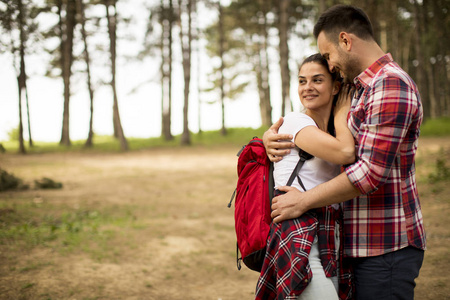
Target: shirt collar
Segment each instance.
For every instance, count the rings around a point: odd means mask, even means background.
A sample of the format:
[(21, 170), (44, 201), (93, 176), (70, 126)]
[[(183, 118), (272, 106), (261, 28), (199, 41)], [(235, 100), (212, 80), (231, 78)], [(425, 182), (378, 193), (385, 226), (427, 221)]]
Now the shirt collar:
[(369, 67), (354, 79), (354, 82), (357, 87), (360, 86), (367, 87), (369, 84), (379, 71), (382, 68), (386, 65), (394, 61), (390, 53), (387, 53), (376, 61)]

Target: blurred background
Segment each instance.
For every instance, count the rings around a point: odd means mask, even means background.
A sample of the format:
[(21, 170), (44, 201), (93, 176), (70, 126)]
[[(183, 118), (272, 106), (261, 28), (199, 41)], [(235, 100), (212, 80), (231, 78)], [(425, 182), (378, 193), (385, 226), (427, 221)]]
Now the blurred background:
[(297, 65), (307, 56), (318, 51), (312, 28), (320, 13), (336, 3), (354, 4), (364, 9), (372, 20), (377, 42), (413, 77), (420, 89), (425, 115), (416, 160), (416, 173), (427, 236), (427, 251), (416, 289), (416, 299), (447, 299), (450, 294), (450, 271), (445, 266), (450, 264), (450, 231), (448, 227), (450, 212), (450, 153), (449, 82), (450, 62), (448, 33), (450, 0), (361, 0), (357, 1), (313, 0), (117, 0), (0, 0), (0, 299), (253, 299), (258, 274), (246, 268), (236, 269), (236, 239), (233, 208), (226, 207), (236, 186), (236, 152), (254, 136), (261, 136), (270, 124), (289, 111), (301, 109), (297, 93)]
[(377, 41), (413, 78), (420, 88), (426, 119), (449, 117), (449, 90), (448, 81), (450, 69), (448, 0), (415, 0), (393, 1), (384, 0), (336, 1), (278, 0), (274, 1), (136, 0), (72, 0), (1, 0), (0, 5), (0, 61), (1, 65), (0, 80), (2, 95), (0, 102), (0, 141), (17, 140), (21, 152), (36, 141), (57, 142), (68, 147), (73, 140), (84, 140), (90, 147), (94, 136), (113, 136), (120, 141), (122, 150), (127, 150), (127, 138), (163, 137), (166, 141), (179, 134), (181, 144), (191, 144), (190, 134), (216, 129), (226, 136), (227, 128), (268, 126), (286, 112), (299, 109), (296, 78), (298, 64), (307, 56), (318, 51), (312, 33), (313, 24), (323, 10), (336, 3), (354, 4), (364, 9), (372, 20)]

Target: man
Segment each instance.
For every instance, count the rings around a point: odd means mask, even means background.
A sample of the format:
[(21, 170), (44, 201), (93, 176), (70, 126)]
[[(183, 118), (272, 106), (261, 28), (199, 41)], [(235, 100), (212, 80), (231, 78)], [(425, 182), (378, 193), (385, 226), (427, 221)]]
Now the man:
[[(344, 216), (344, 254), (347, 260), (354, 267), (356, 299), (413, 299), (416, 278), (422, 265), (425, 247), (425, 234), (415, 177), (415, 158), (420, 127), (423, 117), (420, 95), (414, 82), (392, 59), (391, 54), (385, 54), (374, 39), (371, 23), (363, 10), (352, 6), (337, 5), (324, 12), (315, 25), (314, 30), (320, 52), (328, 61), (331, 71), (340, 72), (347, 82), (354, 82), (356, 89), (348, 121), (348, 125), (354, 137), (358, 159), (354, 164), (346, 167), (343, 173), (329, 181), (303, 193), (292, 187), (282, 187), (278, 189), (287, 193), (273, 199), (272, 214), (274, 223), (297, 217), (310, 209), (343, 202)], [(265, 133), (263, 138), (269, 157), (272, 161), (280, 161), (293, 145), (284, 141), (293, 137), (277, 133), (282, 118)]]

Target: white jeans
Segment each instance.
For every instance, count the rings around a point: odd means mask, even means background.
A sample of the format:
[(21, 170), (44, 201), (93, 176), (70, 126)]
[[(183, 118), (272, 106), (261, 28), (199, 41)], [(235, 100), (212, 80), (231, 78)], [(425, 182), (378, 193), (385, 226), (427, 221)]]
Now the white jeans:
[(312, 245), (311, 251), (309, 257), (309, 262), (313, 275), (312, 279), (303, 292), (297, 299), (300, 300), (338, 300), (338, 281), (337, 277), (326, 277), (321, 262), (319, 255), (319, 248), (318, 246), (317, 235)]

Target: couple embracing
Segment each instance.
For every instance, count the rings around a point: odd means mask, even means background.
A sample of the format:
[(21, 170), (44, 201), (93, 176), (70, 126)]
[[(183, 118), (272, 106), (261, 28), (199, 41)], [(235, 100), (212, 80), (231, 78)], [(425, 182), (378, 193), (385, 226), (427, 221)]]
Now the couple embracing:
[[(270, 160), (274, 162), (274, 176), (277, 196), (272, 201), (272, 224), (267, 243), (266, 255), (256, 290), (256, 299), (356, 299), (360, 300), (381, 299), (413, 299), (415, 282), (423, 261), (425, 247), (425, 233), (415, 177), (415, 158), (423, 115), (419, 92), (414, 82), (375, 41), (370, 20), (362, 10), (353, 6), (339, 5), (332, 7), (321, 15), (314, 28), (320, 53), (307, 58), (300, 67), (298, 77), (298, 93), (305, 112), (288, 114), (273, 125), (264, 135), (263, 140)], [(298, 159), (298, 147), (314, 156), (304, 164), (298, 175), (304, 182), (305, 190), (294, 183), (291, 187), (284, 186)]]

